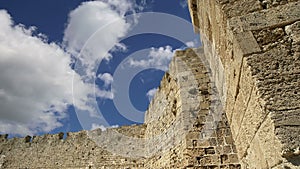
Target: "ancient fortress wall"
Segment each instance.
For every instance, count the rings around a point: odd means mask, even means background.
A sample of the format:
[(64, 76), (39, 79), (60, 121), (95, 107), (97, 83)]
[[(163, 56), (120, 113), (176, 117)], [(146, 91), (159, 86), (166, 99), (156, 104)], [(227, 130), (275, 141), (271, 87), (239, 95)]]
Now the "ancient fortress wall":
[(66, 139), (63, 139), (64, 134), (49, 135), (21, 138), (7, 139), (7, 135), (1, 135), (0, 146), (0, 164), (1, 168), (110, 168), (114, 169), (127, 168), (151, 169), (166, 168), (194, 168), (198, 167), (207, 168), (240, 168), (236, 148), (233, 141), (230, 128), (222, 107), (215, 84), (211, 79), (211, 70), (207, 66), (204, 55), (203, 49), (188, 49), (184, 51), (177, 51), (170, 65), (169, 72), (166, 73), (162, 80), (159, 88), (145, 115), (145, 124), (141, 125), (127, 126), (101, 131), (100, 129), (92, 131), (83, 131), (75, 133), (67, 133)]
[(204, 56), (203, 49), (188, 49), (184, 51), (177, 51), (170, 65), (170, 70), (163, 79), (160, 87), (153, 100), (146, 114), (145, 123), (148, 125), (145, 134), (146, 138), (154, 138), (158, 136), (157, 142), (149, 144), (150, 152), (154, 152), (153, 156), (150, 156), (145, 164), (145, 168), (215, 168), (240, 168), (240, 166), (231, 134), (230, 128), (226, 117), (222, 110), (222, 106), (214, 83), (210, 78), (211, 74), (210, 68), (206, 65), (206, 61)]
[(200, 33), (204, 46), (204, 52), (212, 68), (216, 72), (214, 77), (218, 88), (225, 103), (225, 110), (241, 162), (243, 168), (299, 168), (300, 162), (299, 150), (300, 142), (300, 48), (300, 0), (189, 0), (189, 6), (195, 30)]
[[(0, 168), (15, 169), (49, 169), (53, 168), (60, 169), (65, 169), (108, 168), (137, 168), (135, 169), (144, 168), (143, 159), (131, 158), (121, 156), (114, 154), (99, 146), (88, 135), (87, 131), (80, 131), (82, 132), (68, 133), (66, 139), (63, 139), (63, 134), (37, 136), (33, 137), (7, 139), (5, 134), (0, 137)], [(140, 126), (122, 127), (117, 129), (120, 133), (136, 137), (143, 137), (145, 128), (145, 124)], [(96, 130), (92, 132), (101, 132), (101, 130)], [(115, 129), (109, 129), (112, 130), (117, 130)]]
[(69, 168), (146, 169), (171, 169), (175, 168), (196, 169), (259, 169), (300, 168), (299, 148), (300, 140), (300, 33), (300, 2), (295, 0), (188, 0), (193, 23), (196, 31), (200, 33), (204, 48), (177, 51), (170, 65), (169, 70), (162, 79), (161, 84), (145, 115), (145, 124), (141, 125), (126, 126), (105, 130), (83, 131), (75, 133), (68, 133), (64, 140), (64, 133), (48, 135), (20, 138), (7, 139), (7, 135), (0, 135), (0, 168), (14, 169), (19, 168), (54, 168), (65, 169)]

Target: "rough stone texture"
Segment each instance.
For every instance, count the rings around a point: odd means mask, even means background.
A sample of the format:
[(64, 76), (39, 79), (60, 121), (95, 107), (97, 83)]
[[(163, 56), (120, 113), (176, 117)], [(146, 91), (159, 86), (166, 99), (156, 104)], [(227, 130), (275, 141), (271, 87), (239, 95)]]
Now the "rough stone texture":
[[(164, 147), (162, 151), (158, 151), (154, 156), (149, 158), (145, 165), (146, 168), (240, 168), (239, 162), (229, 125), (226, 117), (222, 110), (222, 106), (217, 90), (211, 77), (212, 72), (205, 62), (207, 62), (202, 49), (188, 49), (184, 51), (177, 51), (173, 60), (170, 65), (170, 70), (163, 79), (161, 85), (152, 102), (146, 114), (146, 121), (147, 126), (146, 133), (146, 137), (151, 137), (159, 135), (161, 139), (149, 146), (154, 146), (154, 149), (160, 149), (160, 145)], [(161, 135), (167, 135), (168, 137), (162, 137)], [(157, 106), (163, 104), (163, 107)]]
[(300, 168), (300, 93), (300, 0), (189, 0), (189, 7), (195, 31), (199, 32), (204, 46), (199, 49), (187, 49), (183, 51), (177, 51), (170, 65), (169, 70), (162, 79), (161, 84), (145, 115), (145, 124), (141, 125), (126, 126), (105, 130), (83, 131), (75, 133), (68, 133), (64, 140), (64, 133), (49, 135), (7, 139), (7, 135), (0, 135), (0, 168), (108, 168), (117, 169), (121, 168), (158, 169), (177, 168), (194, 169), (264, 169), (268, 168), (277, 169), (285, 168), (290, 169)]
[[(299, 51), (300, 45), (299, 41), (300, 31), (300, 4), (299, 0), (189, 0), (189, 5), (192, 19), (196, 31), (200, 33), (204, 46), (204, 52), (209, 61), (210, 65), (218, 72), (223, 71), (223, 76), (215, 76), (221, 83), (225, 78), (225, 83), (218, 84), (216, 79), (216, 86), (219, 91), (225, 91), (223, 96), (225, 105), (225, 111), (229, 121), (232, 133), (237, 149), (238, 154), (243, 168), (300, 168), (300, 158), (299, 154), (300, 138), (300, 75), (300, 56)], [(217, 60), (221, 60), (221, 64), (214, 66)]]
[[(67, 133), (66, 139), (61, 138), (62, 134), (38, 136), (34, 136), (31, 141), (24, 138), (20, 138), (6, 139), (4, 135), (1, 136), (2, 139), (0, 143), (0, 168), (16, 169), (23, 168), (21, 169), (42, 168), (63, 168), (67, 169), (80, 168), (84, 169), (87, 168), (134, 168), (138, 169), (144, 167), (143, 159), (136, 159), (118, 156), (111, 153), (100, 147), (92, 140), (88, 136), (86, 131), (83, 131), (75, 133)], [(118, 129), (121, 132), (132, 135), (140, 136), (141, 131), (144, 131), (145, 126), (143, 125), (139, 127), (138, 133), (133, 133), (137, 130), (130, 130), (137, 127), (122, 127)]]

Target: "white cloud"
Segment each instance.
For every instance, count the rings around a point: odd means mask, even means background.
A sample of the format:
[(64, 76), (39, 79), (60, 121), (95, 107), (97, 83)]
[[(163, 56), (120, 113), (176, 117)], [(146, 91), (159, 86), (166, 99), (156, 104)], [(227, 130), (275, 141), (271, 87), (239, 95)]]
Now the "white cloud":
[(154, 0), (138, 0), (138, 1), (136, 0), (134, 1), (140, 5), (136, 6), (136, 8), (140, 11), (146, 11), (150, 9), (151, 11), (154, 3)]
[(104, 82), (104, 86), (103, 87), (107, 89), (103, 90), (98, 89), (98, 91), (97, 96), (101, 98), (109, 99), (113, 99), (114, 98), (114, 94), (113, 91), (109, 90), (108, 89), (111, 84), (112, 84), (113, 80), (113, 76), (111, 74), (107, 73), (102, 73), (104, 74), (100, 74), (99, 73), (98, 78)]
[(134, 4), (129, 2), (128, 0), (121, 0), (123, 1), (117, 0), (100, 0), (103, 2), (111, 6), (112, 9), (120, 14), (120, 16), (124, 16), (126, 13), (126, 12), (130, 11), (134, 12)]
[(154, 89), (149, 90), (146, 95), (148, 97), (149, 101), (151, 101), (155, 94), (157, 90), (157, 88), (152, 88)]
[(107, 99), (111, 99), (111, 101), (114, 97), (114, 95), (113, 91), (103, 90), (98, 90), (97, 96), (101, 98)]
[(190, 48), (192, 48), (196, 47), (196, 42), (192, 41), (188, 41), (190, 42), (186, 42), (186, 46)]
[(174, 54), (174, 52), (170, 46), (165, 46), (167, 47), (161, 47), (157, 49), (155, 48), (151, 48), (147, 59), (136, 60), (132, 59), (129, 60), (129, 65), (135, 67), (143, 67), (141, 68), (155, 67), (162, 70), (166, 71), (168, 70), (168, 66)]
[[(71, 62), (71, 57), (62, 50), (59, 46), (54, 43), (49, 43), (44, 39), (46, 35), (33, 36), (34, 27), (26, 29), (21, 25), (14, 25), (10, 16), (5, 10), (0, 10), (0, 102), (0, 133), (7, 133), (24, 135), (27, 134), (35, 134), (41, 132), (48, 132), (58, 127), (62, 126), (61, 119), (66, 118), (66, 112), (67, 106), (71, 104), (75, 101), (78, 109), (94, 112), (94, 110), (86, 103), (90, 101), (91, 97), (94, 93), (98, 96), (112, 98), (111, 93), (95, 90), (92, 84), (84, 83), (79, 75), (72, 70), (70, 66)], [(73, 92), (76, 88), (76, 94), (73, 98)]]
[[(33, 27), (26, 28), (21, 25), (14, 25), (10, 16), (5, 10), (0, 10), (0, 108), (0, 133), (7, 133), (24, 135), (28, 134), (32, 135), (42, 132), (48, 132), (63, 125), (60, 121), (66, 117), (66, 110), (68, 105), (75, 103), (76, 108), (89, 112), (91, 116), (96, 116), (94, 107), (89, 104), (95, 96), (111, 99), (114, 97), (113, 92), (104, 90), (95, 89), (93, 84), (86, 80), (95, 75), (96, 62), (111, 57), (108, 52), (110, 49), (115, 50), (126, 50), (126, 46), (117, 42), (118, 40), (125, 35), (131, 25), (124, 18), (125, 13), (129, 11), (133, 12), (135, 7), (127, 0), (122, 1), (114, 0), (103, 0), (101, 1), (91, 1), (83, 3), (69, 14), (69, 20), (64, 35), (63, 41), (64, 49), (54, 43), (48, 43), (46, 35), (41, 34), (33, 35), (37, 28)], [(70, 66), (72, 63), (72, 57), (76, 57), (84, 71), (73, 70)], [(107, 75), (100, 76), (106, 85), (112, 82), (112, 78)], [(81, 51), (88, 39), (94, 35), (98, 38), (92, 39), (90, 44)]]
[(105, 131), (107, 129), (104, 125), (100, 125), (95, 123), (93, 123), (91, 129), (91, 130), (100, 129), (103, 131)]
[(119, 38), (123, 37), (129, 29), (130, 25), (125, 19), (124, 16), (127, 11), (133, 11), (133, 4), (126, 0), (118, 1), (120, 0), (103, 0), (101, 1), (94, 1), (84, 2), (78, 7), (69, 14), (69, 19), (67, 27), (64, 33), (64, 43), (68, 52), (69, 52), (79, 60), (82, 68), (86, 70), (82, 71), (79, 71), (81, 75), (89, 79), (94, 76), (94, 73), (97, 66), (96, 64), (103, 59), (108, 59), (112, 56), (107, 52), (112, 49), (126, 49), (123, 45), (118, 42)]
[(103, 131), (104, 131), (108, 128), (118, 128), (119, 126), (118, 125), (114, 125), (107, 127), (103, 126), (105, 125), (101, 125), (94, 123), (93, 122), (91, 129), (92, 130), (99, 129), (99, 128)]
[(108, 87), (110, 84), (111, 86), (111, 84), (113, 81), (113, 76), (112, 75), (108, 73), (103, 73), (105, 74), (100, 74), (99, 73), (98, 78), (104, 82), (104, 87)]

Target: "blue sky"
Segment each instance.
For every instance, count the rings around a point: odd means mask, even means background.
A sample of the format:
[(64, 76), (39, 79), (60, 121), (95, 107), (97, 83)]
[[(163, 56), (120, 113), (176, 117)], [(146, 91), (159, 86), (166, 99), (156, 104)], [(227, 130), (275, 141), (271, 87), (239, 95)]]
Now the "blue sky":
[(13, 0), (7, 1), (1, 0), (0, 7), (0, 133), (8, 133), (14, 135), (34, 135), (38, 134), (77, 131), (85, 129), (103, 128), (113, 126), (129, 125), (137, 123), (142, 123), (143, 115), (165, 72), (175, 50), (180, 49), (199, 46), (199, 36), (194, 34), (186, 2), (170, 0), (140, 0), (136, 1), (116, 0), (88, 1), (74, 0), (70, 1), (62, 0), (52, 0), (36, 1), (32, 0), (20, 1)]

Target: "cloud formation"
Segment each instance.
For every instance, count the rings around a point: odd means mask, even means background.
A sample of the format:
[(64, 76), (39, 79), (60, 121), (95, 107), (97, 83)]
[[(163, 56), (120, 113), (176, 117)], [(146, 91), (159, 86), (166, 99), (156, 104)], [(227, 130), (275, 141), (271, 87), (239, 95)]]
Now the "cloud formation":
[(113, 99), (114, 98), (114, 94), (112, 90), (110, 90), (110, 85), (112, 84), (113, 80), (113, 76), (111, 74), (107, 73), (102, 73), (104, 74), (99, 74), (98, 77), (101, 81), (103, 81), (104, 85), (103, 83), (104, 90), (102, 90), (98, 89), (98, 93), (97, 96), (101, 98), (109, 99)]
[(185, 43), (187, 47), (192, 48), (196, 47), (197, 45), (198, 47), (198, 42), (196, 41), (190, 41)]
[(155, 94), (157, 90), (157, 88), (152, 88), (154, 89), (149, 90), (146, 95), (148, 97), (149, 101), (151, 101)]
[(0, 104), (0, 133), (10, 133), (23, 135), (26, 134), (34, 134), (40, 132), (48, 132), (63, 125), (60, 120), (67, 116), (65, 112), (68, 105), (72, 104), (72, 80), (79, 92), (78, 98), (81, 98), (79, 107), (83, 109), (87, 108), (83, 102), (88, 100), (88, 95), (94, 93), (92, 86), (88, 84), (83, 83), (80, 77), (70, 67), (71, 61), (70, 56), (63, 51), (59, 46), (54, 43), (49, 43), (41, 36), (33, 36), (35, 28), (31, 27), (27, 29), (23, 26), (14, 24), (9, 14), (5, 11), (1, 9), (0, 14)]
[(106, 87), (107, 88), (110, 84), (111, 86), (111, 84), (113, 81), (113, 76), (111, 74), (107, 73), (102, 73), (104, 74), (100, 74), (99, 73), (98, 78), (104, 82), (104, 87)]
[(133, 4), (126, 0), (122, 1), (116, 0), (103, 0), (101, 1), (92, 1), (84, 2), (78, 7), (74, 10), (70, 12), (67, 27), (64, 33), (64, 42), (67, 51), (71, 53), (77, 60), (80, 68), (79, 73), (89, 79), (90, 79), (96, 75), (94, 73), (97, 66), (102, 59), (106, 59), (107, 61), (111, 57), (108, 51), (113, 50), (123, 49), (127, 47), (125, 47), (117, 41), (125, 35), (131, 25), (126, 21), (124, 16), (127, 11), (133, 11)]
[(104, 131), (109, 128), (117, 128), (120, 126), (118, 125), (113, 125), (109, 127), (105, 127), (104, 125), (100, 125), (95, 123), (93, 123), (91, 129), (90, 130), (102, 129), (100, 130)]
[(164, 46), (166, 47), (161, 47), (157, 49), (152, 47), (147, 58), (145, 59), (138, 60), (132, 59), (129, 60), (129, 65), (135, 67), (139, 67), (143, 68), (154, 67), (161, 70), (166, 71), (168, 70), (168, 66), (174, 54), (174, 51), (173, 51), (171, 46)]
[[(89, 80), (95, 76), (95, 68), (101, 59), (110, 59), (109, 50), (123, 50), (127, 48), (122, 44), (118, 43), (119, 38), (125, 35), (130, 25), (124, 18), (125, 12), (132, 11), (134, 14), (134, 6), (127, 0), (122, 1), (112, 0), (104, 0), (100, 1), (94, 1), (84, 2), (74, 10), (70, 12), (68, 21), (63, 40), (63, 48), (55, 43), (50, 43), (46, 41), (47, 36), (42, 34), (35, 35), (36, 27), (25, 28), (22, 24), (15, 25), (10, 15), (4, 10), (0, 10), (0, 108), (0, 133), (8, 133), (22, 135), (31, 135), (43, 132), (49, 132), (54, 129), (62, 126), (61, 120), (67, 117), (66, 113), (68, 106), (74, 103), (77, 109), (89, 112), (91, 117), (96, 117), (95, 111), (97, 112), (90, 102), (95, 100), (94, 96), (109, 99), (113, 99), (113, 92), (94, 88), (94, 84)], [(99, 78), (104, 81), (105, 85), (109, 85), (112, 81), (112, 77), (107, 74), (103, 74)], [(72, 69), (70, 65), (74, 64), (74, 57), (78, 64), (80, 69)]]

